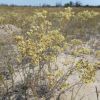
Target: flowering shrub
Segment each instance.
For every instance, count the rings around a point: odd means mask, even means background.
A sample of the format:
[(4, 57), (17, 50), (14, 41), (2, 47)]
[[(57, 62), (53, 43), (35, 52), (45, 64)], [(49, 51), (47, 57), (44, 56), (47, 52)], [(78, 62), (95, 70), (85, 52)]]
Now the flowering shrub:
[(86, 83), (88, 83), (92, 82), (95, 78), (95, 73), (96, 69), (94, 65), (93, 64), (88, 62), (89, 61), (81, 60), (77, 62), (76, 67), (80, 74), (81, 80)]
[(46, 63), (47, 62), (50, 60), (50, 61), (54, 59), (55, 59), (55, 58), (60, 51), (64, 44), (64, 37), (58, 32), (60, 31), (52, 31), (47, 34), (42, 33), (38, 34), (39, 33), (34, 33), (34, 30), (32, 30), (26, 34), (28, 35), (26, 40), (23, 36), (16, 36), (16, 40), (18, 44), (18, 49), (21, 53), (23, 58), (28, 56), (29, 57), (31, 58), (32, 63), (37, 65), (38, 64), (39, 66), (39, 62), (43, 62), (42, 61)]
[(91, 53), (91, 49), (86, 48), (82, 47), (80, 48), (78, 48), (72, 52), (72, 54), (78, 56), (86, 54), (84, 55), (90, 55)]
[[(30, 30), (30, 31), (25, 34), (20, 36), (16, 36), (16, 41), (18, 49), (19, 53), (20, 51), (21, 56), (19, 56), (18, 60), (20, 63), (25, 59), (27, 58), (29, 62), (27, 62), (35, 67), (33, 67), (35, 75), (34, 76), (31, 81), (33, 82), (30, 85), (33, 92), (38, 98), (38, 96), (47, 98), (51, 98), (52, 94), (54, 93), (55, 89), (60, 89), (60, 91), (64, 90), (64, 89), (71, 85), (68, 82), (64, 81), (64, 83), (62, 79), (67, 80), (70, 75), (76, 71), (78, 72), (80, 77), (80, 81), (85, 82), (83, 83), (88, 83), (92, 81), (93, 81), (95, 74), (95, 66), (87, 61), (81, 60), (77, 61), (77, 63), (73, 62), (74, 68), (70, 69), (67, 73), (64, 73), (64, 71), (59, 69), (53, 70), (51, 64), (57, 61), (56, 60), (56, 59), (59, 54), (60, 53), (64, 51), (64, 47), (65, 45), (67, 46), (65, 39), (61, 32), (61, 30), (65, 22), (72, 20), (70, 19), (75, 17), (75, 15), (71, 8), (68, 8), (63, 11), (59, 12), (59, 15), (57, 12), (53, 13), (50, 14), (48, 11), (44, 10), (42, 12), (38, 11), (34, 12), (32, 26)], [(83, 54), (88, 55), (92, 54), (91, 53), (91, 50), (87, 48), (83, 47), (81, 47), (82, 43), (82, 41), (78, 39), (72, 39), (71, 42), (69, 46), (72, 46), (76, 48), (73, 53), (74, 55), (79, 56)], [(96, 14), (93, 12), (84, 11), (84, 12), (79, 13), (78, 12), (77, 17), (83, 20), (86, 19), (86, 20), (93, 17), (97, 15), (97, 12)], [(38, 87), (43, 86), (41, 85), (45, 83), (48, 92), (44, 94), (40, 95), (35, 88)], [(66, 67), (71, 64), (69, 62), (66, 66)], [(57, 23), (57, 26), (53, 25)], [(52, 20), (50, 19), (51, 17), (52, 19)], [(55, 29), (53, 28), (56, 27)]]
[(82, 45), (82, 41), (78, 39), (73, 39), (72, 41), (71, 39), (71, 44), (75, 46)]
[(100, 14), (97, 12), (91, 11), (85, 10), (87, 11), (79, 12), (77, 15), (77, 17), (82, 20), (87, 20), (93, 18), (98, 15)]
[[(74, 12), (72, 8), (66, 8), (59, 12), (55, 11), (57, 12), (50, 12), (46, 10), (38, 11), (40, 10), (35, 10), (30, 17), (29, 15), (26, 16), (22, 15), (20, 16), (16, 13), (12, 13), (7, 16), (10, 20), (10, 23), (8, 19), (8, 23), (14, 24), (18, 23), (16, 24), (21, 27), (23, 29), (23, 33), (15, 36), (15, 42), (17, 46), (17, 53), (16, 60), (17, 58), (18, 70), (17, 68), (18, 73), (23, 75), (24, 76), (19, 78), (21, 78), (24, 90), (25, 93), (29, 90), (34, 98), (36, 99), (34, 100), (39, 100), (40, 98), (44, 98), (48, 100), (56, 94), (55, 90), (56, 91), (58, 91), (58, 95), (64, 91), (66, 91), (66, 89), (71, 88), (72, 84), (69, 83), (68, 78), (77, 72), (79, 75), (79, 82), (77, 83), (89, 83), (93, 81), (95, 76), (96, 68), (95, 66), (97, 66), (100, 64), (95, 64), (88, 61), (89, 60), (84, 59), (84, 55), (91, 55), (92, 49), (85, 47), (86, 43), (85, 41), (84, 43), (79, 36), (76, 40), (75, 37), (77, 38), (77, 35), (80, 36), (81, 32), (86, 28), (86, 24), (88, 20), (92, 20), (95, 17), (99, 15), (97, 12), (91, 11), (83, 11), (76, 13)], [(72, 59), (67, 58), (63, 64), (61, 66), (59, 63), (60, 67), (57, 64), (56, 66), (57, 58), (60, 54), (65, 52), (65, 50), (70, 52), (70, 57), (71, 55)], [(14, 75), (16, 72), (8, 62), (7, 63), (7, 68), (9, 73), (12, 78), (12, 91), (13, 91), (15, 87), (14, 80)], [(8, 93), (8, 84), (5, 85), (6, 82), (1, 73), (0, 74), (0, 79), (1, 87), (3, 84), (7, 91)], [(67, 36), (74, 34), (75, 35), (73, 39), (67, 37), (66, 39), (65, 35), (67, 34)], [(4, 23), (5, 18), (0, 17), (1, 24), (2, 23)], [(78, 55), (80, 57), (77, 62), (75, 59)], [(66, 27), (67, 31), (67, 32), (64, 31), (64, 27)], [(99, 52), (100, 51), (96, 52), (96, 56), (98, 56)], [(71, 26), (71, 29), (68, 28)], [(66, 26), (67, 23), (67, 28)], [(80, 58), (83, 57), (82, 59)], [(51, 65), (53, 64), (54, 66)]]

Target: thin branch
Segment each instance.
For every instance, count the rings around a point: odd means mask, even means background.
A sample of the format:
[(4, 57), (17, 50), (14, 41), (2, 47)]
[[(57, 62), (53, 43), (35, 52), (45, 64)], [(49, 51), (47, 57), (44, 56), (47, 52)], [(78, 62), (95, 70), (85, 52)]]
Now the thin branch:
[(64, 90), (60, 92), (56, 100), (60, 100), (60, 96), (65, 93), (65, 92), (69, 90), (75, 86), (79, 84), (83, 84), (79, 82), (81, 81), (78, 82), (76, 83)]
[(97, 100), (99, 100), (99, 96), (97, 88), (97, 86), (95, 86), (96, 92)]

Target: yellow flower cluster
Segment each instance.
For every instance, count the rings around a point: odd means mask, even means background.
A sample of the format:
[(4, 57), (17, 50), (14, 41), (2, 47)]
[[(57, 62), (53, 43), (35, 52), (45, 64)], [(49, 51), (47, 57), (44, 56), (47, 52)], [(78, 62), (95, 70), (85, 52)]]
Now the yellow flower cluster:
[(73, 55), (78, 56), (86, 54), (86, 55), (90, 55), (91, 53), (91, 49), (85, 47), (81, 47), (79, 48), (78, 48), (72, 52)]
[(71, 44), (75, 46), (82, 45), (82, 41), (78, 39), (73, 39), (72, 41), (71, 39)]
[[(47, 74), (46, 78), (47, 77), (49, 81), (49, 85), (52, 87), (59, 78), (62, 77), (63, 73), (61, 71), (57, 70), (53, 73), (49, 71), (49, 66), (50, 68), (49, 64), (56, 59), (57, 55), (63, 51), (68, 44), (70, 49), (73, 49), (70, 47), (76, 48), (72, 52), (75, 56), (79, 56), (85, 54), (87, 55), (91, 53), (91, 49), (80, 46), (83, 44), (81, 40), (77, 39), (75, 39), (71, 40), (71, 43), (67, 44), (63, 35), (62, 34), (63, 31), (61, 31), (68, 21), (69, 24), (71, 22), (69, 21), (77, 20), (73, 18), (77, 18), (82, 20), (86, 20), (94, 17), (99, 14), (98, 13), (91, 11), (92, 12), (86, 11), (81, 12), (77, 13), (74, 13), (71, 8), (67, 8), (62, 11), (58, 12), (53, 12), (49, 13), (49, 12), (45, 10), (41, 11), (35, 11), (32, 16), (26, 18), (30, 23), (31, 21), (31, 27), (30, 31), (26, 32), (28, 33), (23, 35), (25, 36), (16, 36), (16, 40), (18, 48), (19, 51), (21, 55), (21, 59), (23, 59), (27, 57), (31, 59), (30, 62), (32, 64), (37, 67), (37, 66), (41, 66), (42, 64), (46, 64), (48, 67), (47, 69), (49, 73), (48, 75), (45, 71), (43, 72)], [(77, 71), (80, 72), (81, 77), (82, 81), (87, 83), (93, 80), (93, 79), (95, 75), (95, 69), (93, 65), (86, 61), (80, 60), (76, 65)], [(74, 61), (72, 61), (68, 60), (71, 62), (68, 62), (67, 61), (66, 66), (71, 63), (74, 63)], [(61, 87), (63, 88), (67, 86), (64, 82)], [(78, 30), (80, 33), (79, 27)], [(39, 68), (38, 70), (40, 70)]]
[(80, 60), (76, 63), (76, 67), (80, 74), (81, 80), (86, 83), (90, 83), (90, 82), (94, 81), (95, 73), (96, 69), (95, 69), (94, 65), (85, 60)]
[(91, 11), (85, 10), (87, 11), (79, 12), (77, 15), (77, 17), (82, 20), (87, 20), (96, 16), (100, 13), (92, 11)]
[[(47, 72), (47, 78), (49, 82), (49, 86), (52, 87), (54, 86), (56, 82), (61, 78), (59, 77), (62, 77), (64, 73), (63, 72), (62, 70), (56, 70), (52, 72)], [(65, 85), (65, 82), (62, 86), (63, 89)]]
[(56, 31), (52, 31), (48, 34), (42, 34), (41, 32), (41, 36), (38, 32), (38, 34), (36, 33), (37, 34), (31, 32), (31, 38), (30, 36), (30, 32), (28, 32), (29, 36), (29, 38), (28, 36), (26, 40), (23, 36), (17, 36), (16, 39), (18, 46), (18, 48), (21, 53), (23, 57), (28, 56), (33, 60), (31, 61), (35, 64), (38, 64), (39, 62), (44, 60), (45, 61), (49, 61), (54, 60), (56, 56), (58, 53), (59, 52), (61, 51), (64, 44), (64, 38), (59, 32), (55, 30)]

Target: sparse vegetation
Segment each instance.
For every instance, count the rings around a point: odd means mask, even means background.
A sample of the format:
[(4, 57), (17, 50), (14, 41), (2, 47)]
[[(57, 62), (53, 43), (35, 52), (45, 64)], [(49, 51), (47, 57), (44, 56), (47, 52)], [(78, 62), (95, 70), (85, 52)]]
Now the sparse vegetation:
[[(72, 95), (70, 96), (70, 100), (80, 100), (79, 98), (77, 99), (79, 88), (76, 88), (76, 90), (74, 93), (74, 87), (76, 86), (80, 87), (85, 84), (86, 85), (90, 83), (95, 81), (96, 72), (99, 70), (100, 54), (99, 45), (97, 46), (99, 43), (100, 31), (100, 9), (95, 9), (73, 8), (67, 7), (69, 8), (37, 8), (13, 7), (2, 8), (0, 11), (0, 26), (1, 24), (0, 33), (1, 38), (0, 43), (0, 100), (28, 100), (32, 99), (37, 100), (51, 100), (51, 98), (57, 98), (53, 100), (60, 100), (62, 94), (67, 94), (68, 90), (72, 90)], [(76, 80), (71, 82), (70, 80), (72, 76), (77, 77)], [(76, 6), (80, 6), (80, 3), (77, 2)], [(5, 9), (7, 13), (4, 12)], [(85, 96), (80, 97), (84, 98)], [(19, 27), (17, 28), (14, 27)]]

